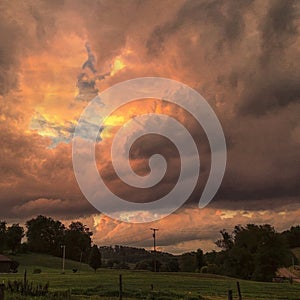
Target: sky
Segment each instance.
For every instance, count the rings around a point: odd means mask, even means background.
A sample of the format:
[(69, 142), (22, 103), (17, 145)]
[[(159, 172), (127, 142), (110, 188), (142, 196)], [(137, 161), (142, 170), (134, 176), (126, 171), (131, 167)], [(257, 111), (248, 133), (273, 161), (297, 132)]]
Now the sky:
[[(99, 245), (121, 244), (149, 248), (152, 244), (151, 227), (158, 227), (157, 242), (159, 250), (180, 253), (201, 248), (206, 251), (216, 249), (214, 243), (221, 229), (233, 230), (234, 225), (252, 223), (270, 223), (278, 230), (284, 230), (299, 223), (300, 211), (300, 84), (299, 48), (300, 2), (291, 0), (273, 0), (217, 1), (211, 0), (177, 1), (96, 1), (64, 0), (46, 1), (38, 0), (18, 1), (0, 0), (0, 219), (9, 222), (23, 222), (40, 214), (62, 220), (67, 224), (73, 220), (81, 220), (94, 232), (93, 241)], [(96, 210), (83, 195), (75, 178), (72, 162), (72, 140), (74, 131), (81, 113), (88, 103), (98, 94), (117, 83), (127, 80), (145, 76), (169, 78), (183, 83), (199, 92), (213, 109), (223, 127), (227, 148), (227, 166), (221, 186), (214, 198), (206, 208), (199, 209), (197, 205), (210, 170), (211, 157), (207, 140), (203, 131), (186, 112), (159, 99), (145, 99), (120, 108), (105, 120), (96, 148), (97, 168), (109, 188), (126, 200), (148, 202), (172, 190), (178, 177), (179, 158), (175, 148), (167, 140), (154, 136), (137, 141), (132, 150), (131, 165), (137, 174), (147, 174), (149, 157), (156, 152), (167, 157), (168, 171), (159, 186), (145, 190), (141, 197), (117, 177), (112, 167), (108, 149), (116, 132), (130, 119), (142, 113), (168, 114), (180, 121), (189, 130), (201, 152), (201, 172), (196, 187), (183, 207), (167, 217), (152, 223), (134, 224), (115, 220)], [(148, 211), (143, 211), (138, 218), (146, 220)]]

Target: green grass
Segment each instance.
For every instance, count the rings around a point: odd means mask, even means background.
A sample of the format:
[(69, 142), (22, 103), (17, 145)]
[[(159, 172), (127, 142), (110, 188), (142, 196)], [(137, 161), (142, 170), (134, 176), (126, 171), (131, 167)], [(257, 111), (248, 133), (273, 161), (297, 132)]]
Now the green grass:
[[(31, 254), (25, 254), (13, 256), (10, 256), (10, 258), (19, 262), (20, 264), (19, 268), (19, 272), (23, 272), (26, 269), (30, 274), (34, 269), (39, 268), (43, 271), (49, 273), (56, 273), (62, 271), (62, 258), (51, 256), (50, 255), (30, 253)], [(93, 271), (87, 264), (81, 264), (78, 262), (65, 259), (65, 271), (72, 271), (73, 268), (77, 268), (78, 270), (87, 271)]]
[[(220, 276), (206, 274), (190, 273), (154, 273), (143, 271), (135, 271), (129, 270), (123, 271), (104, 269), (99, 269), (96, 273), (87, 266), (83, 264), (79, 273), (73, 273), (72, 268), (78, 268), (79, 264), (72, 261), (66, 261), (66, 273), (61, 275), (61, 267), (62, 263), (61, 259), (45, 255), (35, 254), (25, 254), (14, 258), (21, 263), (18, 274), (0, 274), (0, 282), (10, 280), (22, 278), (25, 267), (27, 270), (27, 276), (30, 281), (39, 282), (49, 282), (51, 290), (61, 290), (72, 289), (72, 299), (100, 299), (104, 300), (118, 299), (118, 277), (121, 272), (123, 274), (124, 292), (125, 294), (123, 299), (161, 299), (168, 300), (182, 299), (186, 300), (191, 299), (199, 299), (200, 294), (204, 299), (211, 300), (216, 300), (227, 299), (227, 290), (232, 289), (234, 293), (234, 299), (237, 299), (236, 284), (236, 279)], [(292, 285), (288, 283), (262, 283), (240, 280), (239, 279), (244, 300), (300, 300), (300, 284), (296, 283)], [(33, 274), (32, 272), (35, 268), (41, 268), (42, 274)], [(152, 283), (154, 287), (153, 295), (151, 295), (150, 286)]]

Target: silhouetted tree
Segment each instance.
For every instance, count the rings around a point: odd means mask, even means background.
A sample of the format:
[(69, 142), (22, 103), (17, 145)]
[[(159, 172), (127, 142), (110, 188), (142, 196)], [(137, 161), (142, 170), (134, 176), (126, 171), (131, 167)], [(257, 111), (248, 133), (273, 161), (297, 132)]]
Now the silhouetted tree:
[(180, 270), (184, 272), (195, 272), (197, 269), (197, 262), (196, 253), (194, 252), (186, 252), (188, 253), (184, 253), (180, 256), (179, 263)]
[(60, 221), (56, 221), (49, 217), (41, 216), (41, 215), (37, 217), (30, 220), (26, 222), (27, 232), (26, 234), (28, 246), (31, 251), (36, 252), (52, 254), (56, 255), (60, 255), (61, 251), (60, 245), (61, 247), (63, 240), (65, 227)]
[(290, 258), (292, 255), (284, 238), (274, 230), (274, 228), (269, 225), (262, 226), (261, 238), (254, 258), (255, 269), (252, 276), (252, 279), (262, 281), (271, 281), (275, 275), (278, 267), (284, 266), (285, 262), (288, 261), (290, 262)]
[[(154, 271), (154, 260), (150, 259), (152, 260), (144, 260), (139, 262), (135, 265), (135, 269), (138, 270), (145, 270)], [(156, 258), (156, 270), (159, 271), (162, 265), (162, 263), (158, 260)]]
[(8, 250), (11, 250), (13, 254), (14, 253), (15, 253), (18, 248), (20, 248), (21, 244), (21, 241), (24, 236), (24, 228), (22, 227), (18, 224), (13, 224), (13, 225), (7, 228), (6, 235), (6, 242)]
[(263, 281), (270, 281), (275, 275), (277, 269), (285, 263), (288, 257), (292, 257), (285, 240), (281, 234), (277, 233), (271, 225), (260, 225), (248, 224), (246, 227), (236, 226), (232, 235), (231, 235), (224, 231), (221, 232), (223, 238), (216, 243), (225, 250), (219, 255), (222, 257), (221, 266), (225, 274), (241, 278), (258, 280)]
[(64, 243), (66, 246), (66, 257), (70, 259), (76, 260), (80, 260), (80, 257), (83, 261), (87, 261), (87, 259), (91, 249), (91, 237), (93, 233), (89, 231), (89, 228), (84, 225), (80, 222), (72, 222), (69, 226), (69, 228), (65, 230)]
[(219, 247), (225, 250), (228, 250), (232, 248), (233, 244), (233, 239), (232, 235), (231, 235), (224, 229), (220, 231), (222, 238), (216, 241), (215, 244)]
[(0, 221), (0, 253), (3, 253), (3, 250), (5, 250), (6, 242), (6, 222), (4, 221)]
[(196, 257), (197, 267), (198, 271), (200, 271), (202, 267), (206, 264), (203, 252), (201, 249), (198, 249), (196, 253)]
[(99, 250), (97, 245), (94, 245), (91, 250), (91, 252), (89, 258), (89, 262), (88, 262), (90, 267), (94, 269), (95, 271), (95, 273), (97, 269), (100, 268), (102, 263), (101, 254)]
[(205, 260), (208, 263), (206, 264), (211, 264), (216, 263), (216, 258), (218, 254), (218, 252), (217, 252), (214, 250), (210, 252), (208, 252), (204, 254)]
[(179, 264), (177, 259), (175, 258), (174, 258), (170, 260), (165, 263), (162, 264), (160, 268), (160, 271), (163, 272), (178, 272), (179, 270)]
[(299, 225), (297, 226), (293, 226), (288, 230), (283, 232), (282, 234), (286, 239), (288, 243), (290, 248), (293, 248), (300, 247), (300, 227)]

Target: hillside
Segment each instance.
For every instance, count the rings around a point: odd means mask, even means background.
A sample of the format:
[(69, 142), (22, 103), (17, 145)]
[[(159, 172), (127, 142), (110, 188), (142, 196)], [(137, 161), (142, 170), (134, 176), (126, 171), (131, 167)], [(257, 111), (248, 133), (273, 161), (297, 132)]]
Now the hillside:
[[(58, 273), (56, 272), (62, 271), (62, 258), (57, 257), (44, 254), (32, 253), (25, 254), (21, 254), (14, 256), (10, 256), (10, 258), (19, 262), (20, 264), (19, 268), (19, 272), (23, 272), (25, 269), (30, 273), (35, 269), (39, 268), (44, 272), (50, 273), (53, 272)], [(68, 272), (68, 271), (73, 272), (72, 270), (75, 269), (83, 271), (90, 271), (92, 270), (88, 265), (83, 263), (81, 265), (79, 262), (66, 259), (65, 262), (65, 271)]]
[[(149, 296), (152, 292), (150, 287), (152, 283), (154, 287), (154, 294), (159, 295), (159, 299), (171, 300), (180, 299), (199, 299), (214, 300), (227, 299), (227, 293), (228, 289), (232, 289), (234, 294), (234, 299), (237, 299), (236, 284), (236, 279), (226, 277), (207, 274), (191, 273), (156, 273), (144, 271), (99, 269), (96, 273), (90, 269), (87, 265), (83, 264), (80, 272), (74, 274), (71, 269), (79, 266), (79, 263), (67, 260), (66, 263), (66, 273), (61, 275), (61, 258), (38, 254), (31, 253), (13, 257), (21, 263), (19, 273), (15, 274), (0, 274), (0, 280), (6, 282), (7, 280), (22, 279), (24, 269), (27, 268), (27, 276), (28, 280), (38, 283), (44, 283), (49, 282), (51, 290), (61, 290), (72, 289), (72, 295), (89, 295), (108, 296), (112, 299), (117, 299), (118, 291), (118, 282), (119, 274), (123, 273), (124, 295), (126, 299), (150, 299)], [(243, 280), (239, 280), (242, 289), (243, 299), (252, 300), (280, 300), (284, 299), (295, 300), (300, 300), (300, 284), (296, 283), (291, 285), (287, 282), (279, 284), (273, 283), (261, 283)], [(33, 274), (32, 269), (37, 268), (43, 269), (41, 274)], [(73, 299), (89, 299), (82, 296), (78, 296)], [(109, 298), (92, 298), (95, 299), (107, 299)], [(199, 298), (200, 294), (203, 298)]]

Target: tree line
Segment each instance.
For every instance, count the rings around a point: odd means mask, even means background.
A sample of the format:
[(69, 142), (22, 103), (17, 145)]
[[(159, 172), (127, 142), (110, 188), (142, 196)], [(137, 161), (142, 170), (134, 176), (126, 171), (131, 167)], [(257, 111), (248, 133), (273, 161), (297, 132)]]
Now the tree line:
[[(220, 231), (221, 237), (215, 243), (222, 251), (213, 251), (203, 254), (200, 248), (194, 255), (194, 269), (196, 266), (198, 271), (203, 272), (212, 273), (250, 280), (263, 281), (270, 281), (274, 278), (279, 267), (290, 266), (294, 263), (297, 263), (297, 259), (291, 250), (293, 248), (300, 247), (300, 226), (294, 226), (287, 230), (281, 233), (277, 232), (271, 225), (267, 224), (261, 225), (249, 224), (245, 226), (237, 225), (231, 233), (223, 229)], [(189, 255), (184, 253), (183, 257)]]
[[(297, 262), (296, 258), (291, 251), (291, 248), (300, 247), (300, 226), (294, 226), (280, 234), (272, 226), (267, 224), (263, 225), (249, 224), (245, 226), (237, 225), (231, 233), (224, 229), (220, 231), (221, 238), (214, 242), (219, 247), (221, 251), (211, 251), (204, 254), (201, 249), (179, 255), (156, 251), (156, 270), (167, 272), (206, 272), (246, 279), (266, 281), (272, 280), (278, 267), (291, 265), (292, 261)], [(7, 225), (5, 221), (0, 222), (0, 253), (8, 252), (12, 254), (29, 251), (57, 256), (62, 256), (62, 245), (64, 245), (67, 259), (88, 263), (95, 270), (101, 266), (109, 268), (124, 269), (131, 268), (149, 270), (154, 270), (154, 253), (145, 249), (118, 245), (114, 246), (102, 246), (92, 245), (92, 233), (87, 226), (78, 221), (72, 222), (67, 228), (62, 222), (41, 215), (25, 222), (26, 230), (18, 224)], [(26, 242), (21, 243), (24, 236), (27, 238)]]
[(6, 250), (8, 250), (12, 252), (10, 253), (15, 253), (21, 246), (22, 239), (24, 236), (24, 228), (22, 227), (18, 224), (14, 224), (10, 226), (7, 226), (7, 223), (4, 221), (0, 221), (0, 253), (2, 253)]

